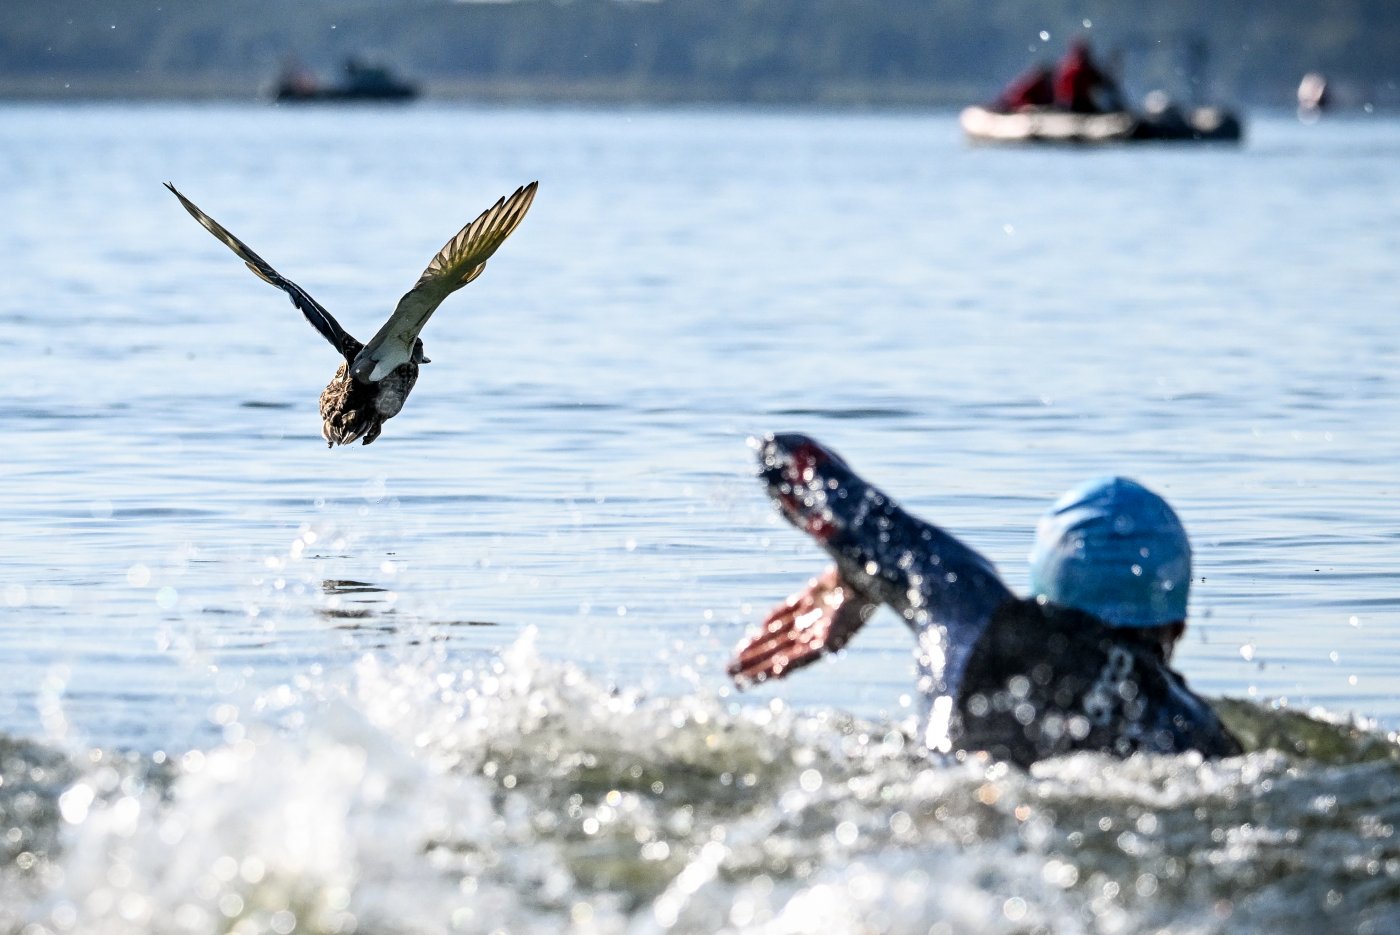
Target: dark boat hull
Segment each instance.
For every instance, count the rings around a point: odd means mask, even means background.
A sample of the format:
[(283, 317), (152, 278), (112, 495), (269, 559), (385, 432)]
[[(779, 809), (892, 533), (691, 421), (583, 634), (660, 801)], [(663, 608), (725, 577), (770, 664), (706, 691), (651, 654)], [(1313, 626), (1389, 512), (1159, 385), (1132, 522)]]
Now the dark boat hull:
[(343, 80), (337, 84), (323, 84), (310, 72), (295, 65), (285, 69), (273, 93), (274, 101), (291, 103), (390, 102), (405, 102), (416, 98), (419, 93), (418, 85), (400, 78), (387, 66), (352, 57), (345, 62)]
[(408, 102), (418, 97), (419, 92), (416, 87), (406, 85), (390, 89), (362, 90), (347, 88), (327, 88), (305, 91), (288, 88), (278, 88), (273, 99), (279, 103), (327, 102), (331, 103), (354, 102)]

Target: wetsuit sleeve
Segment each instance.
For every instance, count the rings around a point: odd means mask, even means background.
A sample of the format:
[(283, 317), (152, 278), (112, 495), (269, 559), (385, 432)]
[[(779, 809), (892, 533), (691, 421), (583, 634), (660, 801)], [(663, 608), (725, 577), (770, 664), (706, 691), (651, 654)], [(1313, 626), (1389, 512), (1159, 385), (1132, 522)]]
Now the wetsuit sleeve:
[(920, 693), (927, 699), (955, 694), (965, 660), (998, 608), (1015, 599), (989, 560), (938, 526), (911, 515), (881, 491), (852, 474), (836, 474), (816, 535), (837, 563), (842, 578), (870, 600), (887, 604), (902, 616), (916, 637)]
[(853, 526), (851, 535), (833, 536), (827, 544), (844, 576), (871, 599), (886, 603), (900, 613), (917, 634), (932, 625), (945, 632), (949, 649), (970, 648), (996, 610), (1014, 597), (989, 560), (941, 528), (913, 516), (872, 490), (864, 498), (875, 506)]
[(955, 693), (970, 654), (997, 610), (1014, 598), (989, 560), (940, 528), (921, 522), (928, 546), (924, 562), (911, 577), (911, 593), (917, 587), (917, 595), (904, 615), (915, 633), (919, 645), (916, 657), (922, 694), (945, 695)]
[(915, 520), (921, 528), (919, 534), (924, 544), (923, 561), (917, 563), (918, 581), (909, 583), (917, 589), (920, 607), (932, 619), (954, 630), (970, 624), (970, 633), (980, 633), (983, 624), (999, 606), (1013, 597), (992, 562), (939, 527)]

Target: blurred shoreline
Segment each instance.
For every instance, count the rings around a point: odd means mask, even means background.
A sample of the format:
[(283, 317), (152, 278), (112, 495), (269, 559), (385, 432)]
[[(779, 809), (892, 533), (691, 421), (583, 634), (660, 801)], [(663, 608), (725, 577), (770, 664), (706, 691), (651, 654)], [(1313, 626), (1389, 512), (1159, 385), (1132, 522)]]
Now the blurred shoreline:
[(1400, 105), (1400, 76), (1393, 52), (1400, 40), (1400, 6), (1376, 0), (1322, 5), (1283, 0), (1265, 10), (1189, 0), (1171, 6), (1130, 0), (1113, 4), (1018, 0), (989, 7), (922, 0), (887, 0), (874, 6), (851, 0), (520, 0), (513, 2), (446, 2), (442, 0), (308, 0), (293, 5), (277, 0), (156, 5), (143, 0), (10, 0), (0, 21), (0, 98), (250, 99), (268, 95), (281, 76), (333, 86), (351, 62), (383, 66), (435, 99), (499, 102), (805, 104), (848, 106), (941, 106), (987, 102), (1027, 67), (1055, 62), (1075, 36), (1087, 38), (1132, 101), (1157, 90), (1182, 103), (1247, 107), (1292, 104), (1302, 75), (1324, 75), (1332, 104), (1341, 109)]
[[(719, 88), (595, 81), (561, 83), (547, 80), (464, 80), (436, 79), (422, 82), (421, 102), (500, 104), (657, 105), (807, 105), (842, 108), (902, 108), (909, 107), (954, 108), (979, 99), (980, 89), (970, 85), (889, 87), (872, 83), (836, 83), (800, 95), (777, 87), (738, 99)], [(0, 79), (0, 101), (66, 101), (273, 102), (275, 80), (252, 85), (245, 81), (219, 78), (187, 81), (109, 78), (68, 80), (38, 76), (26, 79)]]

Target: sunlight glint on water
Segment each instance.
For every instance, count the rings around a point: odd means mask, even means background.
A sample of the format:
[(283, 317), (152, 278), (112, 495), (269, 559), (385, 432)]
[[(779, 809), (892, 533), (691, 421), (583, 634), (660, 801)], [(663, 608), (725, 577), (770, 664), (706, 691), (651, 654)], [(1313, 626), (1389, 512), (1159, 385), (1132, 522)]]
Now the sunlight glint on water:
[[(11, 105), (1, 178), (5, 389), (0, 657), (0, 932), (425, 931), (553, 931), (1234, 932), (1391, 931), (1400, 920), (1393, 742), (1266, 710), (1313, 708), (1400, 728), (1396, 693), (1400, 312), (1400, 124), (1382, 119), (1303, 126), (1263, 116), (1243, 149), (990, 150), (965, 148), (947, 116), (412, 108), (394, 111)], [(909, 749), (911, 642), (895, 617), (881, 616), (841, 655), (778, 686), (732, 695), (722, 665), (744, 627), (822, 566), (822, 557), (763, 502), (743, 439), (765, 430), (805, 430), (836, 448), (866, 477), (988, 554), (1019, 590), (1035, 517), (1066, 486), (1106, 470), (1134, 475), (1171, 498), (1197, 546), (1192, 629), (1178, 662), (1204, 693), (1256, 700), (1230, 715), (1265, 751), (1226, 765), (1072, 759), (1023, 774), (931, 766)], [(535, 177), (542, 185), (532, 213), (478, 281), (446, 303), (424, 334), (431, 359), (408, 405), (372, 447), (326, 451), (314, 404), (336, 358), (287, 303), (190, 221), (159, 183), (167, 178), (367, 338), (447, 236), (498, 196)]]

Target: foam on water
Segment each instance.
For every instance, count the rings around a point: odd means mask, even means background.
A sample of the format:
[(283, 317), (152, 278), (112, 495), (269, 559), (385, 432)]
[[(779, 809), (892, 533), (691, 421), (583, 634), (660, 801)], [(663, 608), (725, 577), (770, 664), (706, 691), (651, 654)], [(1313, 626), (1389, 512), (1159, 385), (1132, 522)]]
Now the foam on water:
[(1395, 837), (1400, 754), (1393, 737), (1239, 703), (1227, 707), (1233, 725), (1261, 741), (1271, 723), (1296, 751), (1261, 749), (1239, 759), (1207, 764), (1192, 756), (1114, 759), (1083, 755), (1038, 765), (1029, 775), (999, 764), (930, 762), (914, 748), (908, 724), (861, 720), (835, 711), (745, 706), (714, 696), (654, 697), (601, 684), (572, 667), (543, 660), (528, 633), (501, 655), (466, 664), (439, 651), (424, 660), (367, 655), (345, 678), (271, 692), (249, 708), (248, 723), (228, 719), (224, 743), (163, 762), (100, 751), (68, 753), (33, 743), (6, 742), (0, 798), (7, 834), (0, 931), (39, 933), (363, 932), (753, 932), (1028, 933), (1391, 931), (1400, 918), (1400, 848)]

